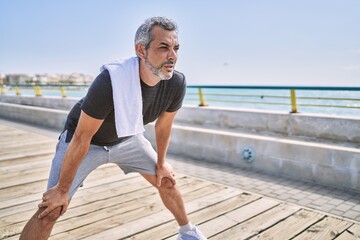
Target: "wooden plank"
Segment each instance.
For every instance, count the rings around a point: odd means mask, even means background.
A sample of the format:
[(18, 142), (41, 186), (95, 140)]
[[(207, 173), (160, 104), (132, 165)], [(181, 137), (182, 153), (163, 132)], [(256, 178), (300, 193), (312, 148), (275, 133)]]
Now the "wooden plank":
[(3, 156), (8, 155), (15, 154), (19, 152), (22, 153), (31, 152), (35, 150), (44, 149), (50, 149), (54, 151), (55, 151), (55, 147), (56, 143), (47, 141), (45, 142), (40, 142), (39, 144), (35, 142), (22, 145), (20, 149), (19, 146), (0, 149), (0, 155)]
[[(9, 179), (5, 181), (1, 181), (0, 184), (0, 189), (5, 188), (7, 188), (23, 184), (30, 182), (40, 181), (48, 178), (50, 169), (50, 165), (43, 167), (39, 169), (29, 169), (23, 172), (7, 174), (7, 175)], [(117, 170), (116, 174), (120, 174), (120, 170), (117, 168), (115, 169)], [(96, 173), (100, 175), (100, 171)], [(21, 175), (21, 178), (17, 176)]]
[[(0, 136), (2, 136), (9, 133), (17, 132), (21, 132), (25, 134), (32, 135), (44, 136), (41, 134), (26, 130), (22, 130), (16, 127), (12, 127), (6, 126), (4, 128), (0, 128), (1, 129), (0, 132)], [(14, 135), (12, 134), (11, 134), (12, 136)]]
[[(136, 199), (141, 199), (147, 194), (153, 195), (158, 193), (157, 192), (154, 187), (150, 186), (144, 179), (140, 177), (130, 178), (125, 181), (120, 181), (116, 184), (112, 183), (113, 186), (105, 186), (107, 187), (100, 186), (96, 187), (98, 191), (94, 191), (95, 188), (90, 189), (93, 191), (82, 191), (79, 197), (73, 198), (77, 200), (71, 202), (69, 210), (59, 221), (62, 222), (77, 216), (87, 215), (86, 217), (89, 221), (95, 220), (87, 216), (94, 212), (99, 215), (99, 210), (104, 209), (104, 211), (109, 212), (111, 207), (118, 207), (118, 203), (125, 204), (131, 200), (132, 196), (136, 197)], [(33, 210), (21, 213), (21, 215), (17, 214), (1, 218), (0, 222), (3, 227), (0, 228), (0, 232), (7, 230), (8, 226), (13, 229), (16, 229), (19, 234), (26, 221), (32, 216), (36, 209), (31, 209)], [(189, 185), (187, 191), (193, 191), (194, 187), (201, 188), (206, 185), (210, 185), (210, 183), (198, 181), (198, 184), (194, 184), (193, 182), (189, 182), (188, 178), (185, 177), (178, 180), (179, 186), (183, 187)], [(70, 224), (71, 230), (77, 224)], [(107, 217), (111, 216), (111, 214), (101, 214)], [(85, 221), (79, 221), (79, 224), (83, 225)], [(56, 232), (56, 227), (53, 232)], [(138, 205), (136, 202), (136, 208)], [(115, 212), (111, 213), (115, 215)]]
[[(13, 186), (10, 188), (0, 189), (0, 201), (4, 201), (18, 198), (19, 197), (24, 196), (35, 193), (44, 192), (46, 188), (47, 184), (47, 179), (42, 180), (34, 182), (29, 182), (21, 185)], [(135, 177), (131, 174), (124, 176), (118, 168), (113, 165), (106, 165), (108, 166), (101, 167), (92, 172), (89, 176), (85, 182), (88, 186), (87, 180), (92, 180), (89, 182), (89, 186), (96, 185), (105, 184), (109, 183), (113, 181), (121, 180), (125, 179), (129, 177)], [(97, 181), (93, 182), (93, 180), (101, 177), (100, 182)], [(40, 195), (39, 199), (42, 197)]]
[(343, 233), (336, 238), (336, 240), (359, 240), (360, 238), (360, 236), (358, 236), (360, 235), (356, 236), (352, 233), (348, 231), (344, 231)]
[[(109, 225), (100, 224), (96, 229), (97, 233), (87, 234), (87, 237), (84, 239), (110, 239), (123, 238), (131, 236), (138, 232), (143, 231), (167, 222), (173, 220), (173, 217), (168, 210), (161, 207), (162, 210), (156, 209), (156, 211), (152, 211), (149, 209), (144, 210), (144, 214), (127, 216), (127, 222), (125, 223), (117, 224), (117, 226), (112, 225), (109, 230)], [(236, 196), (239, 192), (232, 189), (225, 189), (220, 191), (218, 190), (215, 192), (201, 198), (196, 199), (192, 201), (188, 201), (187, 197), (192, 197), (184, 195), (184, 197), (186, 204), (187, 211), (191, 213), (199, 209), (202, 209), (217, 203), (232, 196)], [(152, 206), (152, 208), (159, 208), (158, 203), (156, 206)], [(110, 220), (114, 221), (114, 217)]]
[[(129, 179), (129, 181), (125, 181), (119, 182), (109, 191), (104, 190), (104, 187), (102, 187), (102, 192), (98, 192), (101, 194), (94, 194), (87, 191), (82, 191), (88, 194), (81, 197), (86, 198), (86, 202), (84, 199), (81, 203), (72, 202), (70, 205), (69, 212), (71, 213), (70, 209), (76, 208), (76, 207), (80, 206), (80, 211), (82, 205), (92, 208), (90, 204), (92, 201), (99, 205), (95, 208), (92, 209), (92, 211), (96, 211), (100, 207), (100, 204), (107, 206), (104, 202), (100, 201), (106, 199), (107, 201), (111, 201), (113, 205), (116, 204), (113, 197), (118, 195), (122, 193), (126, 193), (142, 189), (147, 186), (144, 181), (138, 184), (129, 184), (129, 182), (133, 182), (134, 179)], [(36, 209), (32, 208), (30, 211), (24, 212), (20, 214), (16, 214), (9, 216), (1, 218), (1, 225), (6, 225), (13, 224), (9, 227), (14, 227), (14, 223), (21, 221), (27, 221), (30, 217), (30, 216), (34, 214)], [(68, 218), (75, 216), (78, 211), (74, 214), (66, 214), (61, 220), (61, 221)], [(18, 224), (19, 228), (18, 230), (19, 232), (25, 223)], [(122, 199), (123, 202), (127, 199)], [(39, 203), (39, 201), (36, 202)], [(81, 215), (81, 210), (80, 213)]]
[(318, 239), (333, 239), (341, 234), (346, 229), (352, 225), (352, 223), (337, 218), (331, 217), (326, 217), (321, 221), (313, 225), (307, 229), (302, 233), (293, 239), (299, 240)]
[(283, 221), (277, 224), (271, 228), (250, 239), (289, 239), (294, 237), (302, 232), (310, 226), (317, 222), (324, 217), (322, 214), (303, 209), (293, 215), (292, 215)]
[[(73, 204), (70, 209), (75, 208), (80, 212), (82, 206), (86, 205), (91, 207), (91, 204), (97, 204), (102, 199), (101, 207), (103, 208), (107, 206), (112, 206), (115, 202), (115, 204), (128, 202), (131, 201), (127, 198), (132, 194), (136, 194), (138, 201), (140, 197), (137, 195), (141, 194), (141, 191), (149, 191), (154, 194), (158, 194), (157, 190), (153, 186), (149, 186), (143, 179), (137, 178), (142, 181), (139, 182), (122, 186), (123, 187), (114, 187), (111, 189), (106, 188), (105, 190), (103, 187), (103, 191), (94, 194), (88, 195), (89, 191), (83, 191), (84, 195), (80, 197), (82, 198), (77, 197), (75, 203), (74, 201), (75, 207)], [(199, 182), (198, 184), (194, 184), (191, 182), (187, 182), (185, 178), (184, 181), (179, 180), (179, 185), (183, 190), (184, 194), (190, 192), (194, 190), (193, 187), (198, 188), (198, 189), (203, 188), (207, 183), (209, 188), (209, 183)], [(63, 219), (71, 218), (73, 216), (70, 214), (68, 214), (63, 217)], [(106, 205), (106, 201), (112, 198), (108, 205)], [(98, 195), (101, 195), (101, 199), (100, 199)]]
[(0, 174), (1, 172), (0, 179), (5, 177), (10, 178), (15, 177), (23, 172), (33, 172), (37, 170), (37, 168), (32, 166), (32, 164), (36, 165), (37, 163), (38, 168), (49, 167), (51, 164), (51, 160), (45, 158), (40, 160), (35, 160), (26, 164), (12, 164), (7, 166), (1, 167)]
[(44, 170), (46, 169), (50, 169), (51, 162), (42, 160), (42, 164), (39, 164), (38, 168), (34, 168), (31, 163), (25, 165), (23, 164), (18, 165), (14, 165), (11, 167), (16, 169), (13, 171), (9, 170), (6, 168), (2, 169), (1, 171), (0, 182), (3, 178), (4, 179), (17, 178), (20, 176), (28, 175), (33, 173), (46, 171)]
[(19, 235), (13, 230), (15, 229), (9, 228), (5, 230), (0, 230), (0, 239), (2, 240), (4, 239), (9, 240), (13, 239), (14, 240), (19, 240)]
[(13, 138), (23, 139), (23, 136), (29, 136), (28, 138), (35, 136), (43, 137), (47, 137), (46, 136), (36, 133), (28, 131), (15, 128), (7, 128), (9, 129), (1, 130), (0, 132), (0, 136), (3, 141), (4, 136), (5, 137), (9, 139), (15, 139)]
[(6, 174), (18, 172), (25, 171), (29, 169), (35, 169), (40, 168), (45, 165), (46, 166), (51, 164), (51, 162), (48, 158), (44, 158), (39, 160), (34, 160), (30, 162), (27, 164), (14, 164), (0, 167), (0, 179), (1, 177), (1, 176), (5, 176)]
[(354, 224), (347, 230), (355, 236), (359, 238), (360, 238), (360, 224), (358, 223), (356, 223)]
[(15, 128), (5, 125), (0, 125), (0, 132), (3, 132), (10, 129), (15, 129)]
[[(259, 198), (258, 196), (252, 195), (245, 193), (240, 194), (220, 202), (206, 208), (189, 214), (189, 218), (193, 224), (198, 225), (211, 219), (227, 213), (231, 211), (247, 204)], [(172, 236), (177, 235), (177, 230), (178, 226), (177, 222), (174, 220), (167, 223), (151, 228), (147, 230), (131, 236), (132, 237), (127, 238), (128, 240), (157, 239), (163, 239), (168, 238)]]
[[(118, 168), (113, 166), (110, 166), (113, 168), (103, 168), (97, 169), (91, 174), (90, 174), (88, 178), (89, 182), (86, 181), (86, 184), (87, 188), (111, 183), (111, 182), (123, 180), (127, 178), (131, 178), (135, 176), (133, 175), (128, 175), (128, 176), (108, 174), (110, 169), (111, 171), (116, 170), (118, 170)], [(28, 202), (28, 203), (17, 205), (0, 210), (0, 217), (8, 216), (9, 215), (18, 213), (32, 209), (35, 209), (34, 202)], [(41, 198), (41, 194), (45, 191), (46, 187), (46, 181), (42, 181), (44, 182), (44, 186), (40, 189), (39, 194), (38, 200), (36, 202), (38, 203)], [(77, 197), (80, 193), (79, 193), (82, 189), (81, 187), (76, 194)], [(73, 199), (72, 204), (74, 201)], [(1, 218), (0, 221), (1, 223)]]
[(38, 133), (30, 132), (18, 129), (10, 129), (5, 131), (0, 131), (0, 134), (1, 140), (4, 140), (5, 137), (9, 139), (24, 139), (24, 136), (28, 138), (28, 139), (32, 137), (42, 137), (50, 139), (52, 139)]
[[(56, 234), (65, 232), (80, 228), (91, 223), (93, 227), (99, 224), (93, 224), (100, 221), (102, 224), (106, 224), (110, 218), (112, 223), (115, 218), (123, 216), (124, 213), (132, 214), (131, 211), (136, 212), (140, 206), (151, 206), (151, 211), (156, 211), (156, 208), (163, 209), (163, 207), (160, 200), (156, 189), (152, 187), (145, 189), (140, 189), (136, 192), (131, 192), (125, 195), (124, 194), (119, 198), (125, 198), (121, 200), (112, 199), (107, 205), (106, 200), (98, 207), (100, 208), (95, 208), (91, 205), (87, 206), (86, 210), (77, 208), (75, 212), (81, 212), (86, 213), (76, 218), (72, 218), (64, 222), (59, 223), (55, 228), (53, 232), (53, 239), (59, 239), (63, 238), (64, 234), (56, 235)], [(184, 190), (182, 194), (190, 194), (193, 190), (192, 183), (188, 183), (187, 185), (182, 186)], [(83, 233), (76, 231), (79, 233), (74, 233), (76, 237), (80, 237)], [(140, 214), (137, 213), (136, 217), (140, 217), (144, 212)], [(134, 196), (135, 193), (138, 196)], [(94, 209), (98, 209), (95, 212)], [(199, 184), (204, 184), (200, 182)]]
[(20, 152), (3, 154), (0, 155), (0, 161), (6, 161), (19, 158), (32, 157), (34, 156), (54, 153), (55, 147), (50, 147), (52, 148), (43, 148), (35, 150), (29, 151)]
[(44, 191), (46, 186), (47, 180), (42, 180), (44, 181), (32, 182), (21, 185), (15, 186), (10, 188), (0, 189), (0, 202), (7, 201), (12, 201), (17, 198), (28, 195), (29, 194), (39, 193), (40, 191)]
[[(97, 210), (96, 215), (86, 215), (86, 218), (91, 222), (87, 225), (81, 224), (83, 221), (78, 221), (80, 225), (74, 230), (69, 230), (65, 233), (55, 235), (50, 239), (62, 239), (68, 235), (68, 233), (71, 233), (71, 238), (81, 238), (89, 235), (96, 234), (98, 231), (106, 229), (117, 224), (123, 224), (125, 215), (126, 215), (126, 221), (130, 221), (132, 219), (137, 219), (155, 212), (161, 211), (165, 209), (161, 202), (160, 198), (157, 193), (157, 189), (153, 188), (148, 189), (153, 193), (147, 197), (139, 197), (132, 201), (115, 201), (120, 203), (114, 206), (115, 209), (111, 210), (108, 209), (109, 207), (103, 209)], [(194, 192), (190, 182), (187, 187), (183, 188), (183, 194), (184, 198), (190, 198), (194, 197)], [(212, 191), (209, 185), (208, 191), (202, 194), (208, 194), (209, 191)], [(127, 199), (128, 195), (121, 196)], [(139, 208), (143, 209), (139, 212), (137, 211)], [(124, 209), (121, 209), (120, 206), (123, 206)], [(202, 191), (201, 187), (198, 191)], [(111, 203), (114, 204), (114, 201)]]
[[(51, 137), (45, 136), (41, 134), (13, 128), (14, 129), (11, 129), (0, 131), (0, 148), (4, 142), (5, 144), (13, 142), (15, 140), (19, 142), (27, 141), (30, 142), (34, 139), (47, 139), (50, 141), (57, 141), (57, 137)], [(59, 135), (60, 137), (60, 133), (59, 131)]]
[[(36, 171), (32, 171), (31, 173), (23, 175), (20, 173), (17, 175), (22, 177), (14, 177), (10, 178), (5, 181), (1, 181), (0, 184), (0, 189), (5, 188), (7, 188), (23, 184), (25, 184), (30, 182), (34, 182), (48, 179), (50, 166), (45, 167), (40, 169), (36, 169)], [(43, 170), (44, 171), (39, 171), (39, 170)]]
[[(135, 180), (141, 180), (137, 187), (133, 184), (130, 186), (128, 181), (125, 186), (121, 187), (115, 186), (114, 189), (102, 188), (103, 192), (93, 193), (92, 191), (90, 196), (83, 196), (83, 199), (71, 203), (69, 211), (61, 219), (54, 229), (53, 234), (58, 232), (58, 229), (64, 230), (70, 230), (79, 225), (81, 226), (88, 223), (87, 221), (96, 222), (100, 217), (93, 217), (97, 215), (107, 219), (118, 212), (115, 212), (119, 210), (119, 204), (129, 204), (128, 208), (135, 204), (132, 209), (137, 209), (139, 205), (136, 200), (141, 199), (142, 203), (144, 200), (144, 195), (149, 192), (152, 194), (151, 198), (154, 198), (154, 194), (157, 195), (157, 191), (153, 187), (148, 185), (144, 179), (140, 178), (136, 178)], [(9, 217), (2, 218), (1, 222), (11, 223), (9, 227), (4, 227), (0, 228), (0, 231), (6, 232), (10, 226), (10, 229), (14, 232), (20, 233), (25, 223), (35, 211), (33, 209), (25, 213), (25, 212), (20, 215), (13, 215)], [(196, 181), (199, 182), (194, 185), (194, 182), (183, 182), (187, 185), (178, 184), (186, 191), (183, 192), (192, 192), (196, 188), (202, 188), (206, 185), (211, 185), (207, 182)], [(21, 220), (23, 222), (15, 224), (12, 223)], [(74, 222), (71, 220), (74, 216), (77, 220)], [(128, 203), (133, 199), (135, 203)], [(143, 187), (148, 186), (147, 189)], [(82, 191), (87, 193), (89, 191)], [(207, 192), (203, 193), (207, 195)]]
[[(103, 201), (97, 201), (92, 204), (86, 204), (81, 206), (77, 209), (75, 208), (69, 209), (69, 211), (65, 216), (68, 218), (61, 218), (59, 222), (55, 226), (53, 233), (56, 233), (63, 228), (71, 229), (78, 224), (86, 224), (93, 221), (96, 221), (97, 217), (101, 217), (101, 219), (110, 217), (114, 214), (120, 214), (122, 210), (130, 210), (121, 208), (121, 204), (116, 204), (120, 202), (115, 201), (116, 199), (110, 198)], [(25, 221), (19, 223), (6, 226), (0, 229), (5, 232), (9, 228), (15, 233), (19, 235), (22, 229), (25, 224)], [(153, 189), (149, 188), (145, 190), (130, 193), (130, 198), (136, 193), (140, 193), (139, 197), (143, 198), (150, 194), (151, 196), (155, 194)], [(31, 210), (31, 213), (26, 220), (35, 212)], [(138, 206), (133, 206), (132, 204), (133, 209), (137, 209)], [(86, 209), (89, 214), (84, 214)], [(72, 216), (66, 216), (71, 213)], [(111, 204), (113, 206), (108, 206)]]
[(211, 227), (212, 223), (210, 222), (200, 226), (203, 231), (208, 237), (213, 237), (210, 239), (248, 239), (257, 235), (265, 230), (270, 228), (283, 220), (296, 212), (300, 210), (300, 207), (292, 205), (285, 204), (281, 204), (241, 224), (239, 224), (229, 227), (221, 229), (217, 229), (215, 232)]
[(276, 200), (268, 198), (261, 198), (249, 204), (244, 206), (244, 207), (237, 209), (226, 214), (226, 216), (233, 220), (238, 222), (239, 223), (244, 221), (272, 208), (279, 204), (280, 204), (280, 202)]
[(22, 130), (16, 127), (9, 126), (5, 125), (0, 125), (0, 136), (9, 132), (14, 132), (14, 131), (27, 133), (29, 134), (33, 134), (40, 135), (42, 134), (38, 134), (31, 131), (26, 130)]
[[(109, 219), (106, 219), (106, 214), (100, 221), (96, 222), (93, 221), (88, 225), (75, 229), (71, 230), (67, 230), (67, 231), (60, 234), (50, 236), (50, 240), (76, 239), (82, 239), (85, 237), (89, 236), (89, 239), (102, 239), (95, 236), (95, 234), (105, 229), (110, 229), (114, 228), (119, 225), (126, 224), (126, 222), (135, 219), (145, 213), (149, 212), (154, 205), (140, 205), (136, 206), (132, 205), (125, 205), (123, 209), (118, 210), (122, 211), (115, 216), (110, 216)], [(118, 239), (114, 237), (110, 239)], [(131, 208), (131, 211), (126, 209)], [(113, 209), (116, 211), (117, 208)]]
[[(107, 207), (116, 205), (118, 196), (116, 195), (115, 191), (108, 191), (108, 193), (112, 193), (113, 196), (106, 195), (106, 196), (100, 194), (96, 196), (98, 198), (92, 202), (84, 202), (83, 205), (79, 205), (77, 206), (71, 205), (71, 207), (66, 215), (60, 219), (60, 222), (67, 222), (64, 220), (70, 219), (79, 215), (84, 215), (84, 211), (92, 212), (96, 212), (100, 209)], [(21, 216), (15, 215), (10, 216), (0, 220), (2, 222), (6, 221), (7, 223), (16, 222), (16, 224), (13, 223), (0, 228), (0, 231), (3, 231), (10, 227), (10, 228), (14, 229), (16, 225), (16, 232), (19, 233), (27, 220), (35, 213), (35, 209), (31, 209), (33, 210), (22, 213)], [(143, 185), (139, 187), (131, 184), (132, 188), (129, 187), (125, 190), (129, 192), (130, 197), (138, 192), (142, 189), (143, 191)], [(149, 188), (141, 193), (140, 197), (144, 196), (148, 192), (153, 189)], [(125, 202), (128, 196), (122, 196), (122, 201)], [(155, 194), (152, 190), (150, 194)]]
[(43, 160), (51, 161), (53, 157), (54, 153), (53, 151), (46, 154), (40, 154), (28, 157), (14, 158), (9, 159), (0, 161), (0, 168), (6, 167), (9, 166), (24, 165), (34, 162), (32, 161)]
[(44, 143), (51, 143), (55, 146), (57, 142), (57, 140), (52, 139), (44, 137), (34, 136), (29, 139), (27, 135), (24, 139), (10, 138), (4, 137), (8, 139), (2, 141), (1, 143), (0, 141), (0, 151), (13, 150), (11, 151), (22, 149), (23, 146), (29, 146)]
[(39, 167), (38, 168), (34, 168), (30, 167), (32, 165), (30, 164), (29, 163), (29, 167), (24, 169), (20, 171), (8, 172), (4, 174), (1, 174), (0, 179), (0, 188), (5, 188), (9, 186), (15, 185), (17, 184), (10, 184), (11, 182), (15, 182), (19, 181), (21, 182), (20, 178), (23, 178), (29, 175), (42, 175), (42, 174), (48, 177), (50, 169), (50, 162), (48, 162), (43, 164)]
[(0, 141), (4, 142), (9, 138), (13, 139), (16, 138), (23, 138), (29, 135), (30, 134), (25, 131), (24, 131), (16, 129), (7, 129), (9, 130), (1, 131), (0, 134), (1, 139)]
[(13, 149), (19, 149), (19, 146), (24, 146), (37, 144), (44, 143), (51, 143), (56, 144), (57, 142), (55, 138), (55, 140), (47, 137), (35, 135), (34, 135), (32, 136), (31, 137), (31, 141), (29, 141), (29, 136), (24, 137), (23, 139), (13, 138), (7, 138), (6, 141), (0, 142), (0, 150), (8, 149), (12, 148)]
[[(45, 185), (44, 187), (37, 198), (37, 200), (9, 207), (0, 210), (0, 218), (1, 216), (0, 223), (2, 219), (2, 218), (13, 214), (18, 214), (25, 211), (32, 210), (34, 213), (36, 208), (37, 210), (37, 205), (41, 200), (42, 193), (43, 193), (45, 189)], [(102, 178), (89, 182), (88, 187), (96, 186), (97, 185), (101, 185), (119, 180), (119, 176), (111, 176), (110, 174), (110, 176)], [(72, 205), (74, 205), (79, 198), (77, 197), (72, 200)], [(77, 196), (81, 195), (81, 189), (82, 191), (81, 187), (77, 192), (75, 196)], [(90, 197), (86, 197), (85, 201), (92, 199)], [(90, 193), (88, 194), (91, 194), (91, 190)]]
[[(41, 197), (43, 192), (45, 191), (45, 185), (43, 184), (44, 186), (42, 186), (41, 190), (31, 194), (29, 194), (15, 198), (11, 198), (0, 202), (0, 209), (4, 208), (8, 208), (12, 206), (17, 206), (26, 203), (34, 201), (41, 201)], [(112, 177), (112, 179), (108, 185), (107, 183), (106, 189), (117, 188), (122, 187), (126, 185), (133, 184), (137, 182), (143, 181), (142, 179), (134, 176), (135, 177), (129, 178), (125, 178), (120, 181), (114, 181)], [(99, 192), (104, 190), (104, 185), (103, 187), (101, 183), (97, 182), (94, 181), (98, 179), (95, 178), (91, 178), (94, 182), (92, 185), (93, 187), (87, 191), (85, 192), (89, 194), (81, 194), (84, 192), (79, 190), (76, 194), (76, 199), (86, 196), (86, 200), (90, 199), (87, 195), (99, 193)], [(96, 186), (100, 184), (102, 186)], [(94, 176), (93, 174), (92, 177)]]
[[(241, 222), (243, 222), (260, 214), (274, 207), (279, 204), (279, 202), (271, 199), (265, 198), (260, 198), (260, 199), (242, 207), (228, 213), (220, 217), (220, 219), (216, 219), (216, 218), (201, 225), (200, 226), (204, 234), (209, 237), (214, 235), (219, 232), (226, 230), (236, 225)], [(225, 224), (217, 225), (214, 229), (214, 226), (222, 221), (229, 224)], [(215, 237), (215, 239), (224, 239), (222, 236), (220, 237)]]

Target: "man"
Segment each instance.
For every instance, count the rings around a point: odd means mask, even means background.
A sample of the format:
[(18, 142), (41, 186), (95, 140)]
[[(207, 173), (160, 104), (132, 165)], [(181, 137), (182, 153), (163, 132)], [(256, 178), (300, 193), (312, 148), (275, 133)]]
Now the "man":
[[(177, 111), (181, 107), (186, 88), (185, 76), (174, 70), (177, 58), (179, 47), (176, 24), (171, 20), (161, 17), (155, 17), (147, 20), (137, 30), (135, 38), (135, 48), (137, 57), (118, 63), (105, 65), (102, 71), (92, 84), (86, 96), (75, 105), (68, 115), (64, 131), (60, 137), (56, 153), (54, 157), (49, 178), (48, 189), (44, 194), (38, 210), (25, 226), (20, 238), (28, 240), (34, 239), (39, 240), (48, 238), (57, 219), (65, 213), (72, 197), (89, 173), (102, 164), (110, 162), (115, 163), (126, 173), (133, 172), (138, 172), (148, 181), (157, 188), (164, 204), (171, 212), (180, 226), (178, 239), (206, 239), (196, 226), (190, 223), (186, 214), (182, 198), (176, 185), (172, 168), (165, 160), (173, 121)], [(139, 115), (141, 118), (141, 124), (146, 124), (157, 119), (155, 126), (157, 153), (151, 146), (142, 133), (143, 126), (134, 126)], [(138, 115), (138, 109), (142, 109)]]

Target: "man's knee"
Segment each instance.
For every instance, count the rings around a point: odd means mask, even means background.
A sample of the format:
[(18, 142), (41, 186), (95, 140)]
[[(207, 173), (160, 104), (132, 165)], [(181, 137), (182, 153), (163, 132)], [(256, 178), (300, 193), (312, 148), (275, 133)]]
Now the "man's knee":
[(52, 211), (46, 216), (43, 218), (42, 219), (43, 221), (41, 222), (47, 223), (51, 223), (56, 222), (59, 217), (60, 217), (61, 213), (62, 207), (59, 207), (57, 208)]
[(161, 182), (161, 186), (159, 187), (159, 191), (165, 191), (174, 190), (175, 188), (175, 186), (170, 179), (166, 178), (163, 178)]

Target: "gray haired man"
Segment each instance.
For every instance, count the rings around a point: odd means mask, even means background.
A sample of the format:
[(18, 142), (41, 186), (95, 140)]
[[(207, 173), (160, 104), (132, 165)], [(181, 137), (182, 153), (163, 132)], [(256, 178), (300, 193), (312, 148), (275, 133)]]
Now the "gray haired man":
[[(38, 210), (26, 225), (19, 239), (28, 240), (34, 239), (39, 240), (48, 238), (57, 219), (66, 212), (72, 197), (89, 173), (101, 165), (109, 162), (117, 164), (125, 173), (138, 172), (159, 191), (162, 201), (174, 216), (180, 227), (178, 239), (206, 239), (197, 227), (190, 223), (186, 213), (182, 197), (176, 185), (173, 169), (166, 161), (166, 154), (168, 146), (174, 117), (182, 105), (187, 83), (183, 74), (174, 70), (178, 55), (179, 46), (176, 22), (162, 17), (155, 17), (146, 20), (137, 30), (135, 38), (135, 45), (136, 57), (116, 64), (110, 65), (99, 74), (92, 84), (86, 96), (77, 103), (69, 113), (64, 130), (60, 136), (50, 173), (48, 185), (48, 189), (44, 194)], [(141, 104), (135, 111), (140, 109), (141, 120), (136, 122), (145, 125), (156, 120), (155, 126), (157, 151), (154, 150), (149, 142), (138, 129), (142, 130), (144, 126), (136, 127), (131, 126), (132, 121), (120, 120), (122, 111), (128, 106), (117, 106), (122, 103), (115, 103), (115, 95), (123, 100)], [(140, 89), (135, 93), (128, 94), (116, 88), (118, 82), (117, 76), (128, 76), (122, 72), (127, 71), (129, 67), (136, 70), (131, 83), (134, 88), (122, 85), (124, 89)], [(129, 130), (130, 134), (122, 133), (124, 129)]]

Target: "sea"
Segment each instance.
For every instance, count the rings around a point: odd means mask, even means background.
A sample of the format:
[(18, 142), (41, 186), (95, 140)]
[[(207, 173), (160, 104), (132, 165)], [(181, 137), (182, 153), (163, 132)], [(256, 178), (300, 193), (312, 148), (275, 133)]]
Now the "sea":
[[(202, 89), (204, 102), (205, 105), (210, 106), (264, 110), (272, 110), (284, 112), (292, 112), (290, 97), (290, 90), (264, 89), (224, 89), (210, 88), (208, 89)], [(311, 113), (360, 117), (360, 91), (313, 90), (296, 90), (296, 96), (297, 112), (304, 113)], [(198, 89), (194, 88), (188, 88), (184, 101), (184, 104), (199, 106), (200, 104)], [(67, 97), (81, 98), (85, 96), (87, 92), (87, 88), (72, 90), (65, 90)], [(61, 89), (50, 89), (42, 88), (40, 93), (44, 96), (61, 96)], [(20, 89), (21, 95), (26, 95), (35, 96), (34, 89)], [(11, 88), (6, 90), (5, 95), (16, 95), (15, 89)]]

